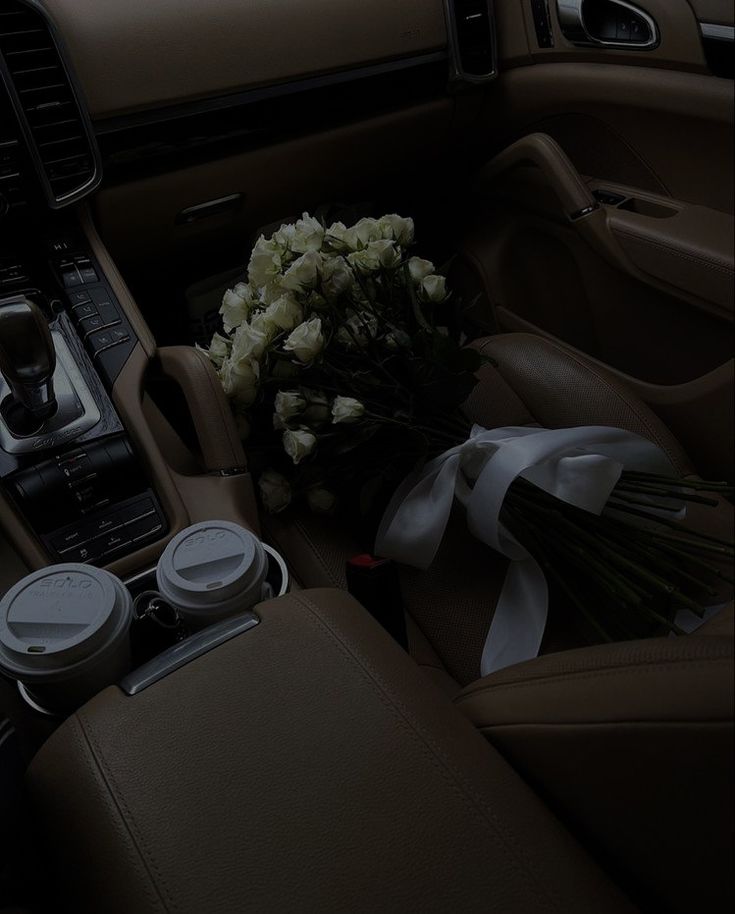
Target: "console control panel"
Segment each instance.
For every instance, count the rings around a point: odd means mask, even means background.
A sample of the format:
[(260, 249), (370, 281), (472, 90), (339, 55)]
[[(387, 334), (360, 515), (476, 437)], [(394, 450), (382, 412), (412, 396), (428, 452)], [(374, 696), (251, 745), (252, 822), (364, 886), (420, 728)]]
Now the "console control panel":
[(166, 531), (164, 515), (142, 472), (128, 441), (123, 435), (116, 435), (62, 453), (35, 465), (18, 471), (6, 479), (6, 484), (26, 517), (55, 557), (64, 561), (92, 562), (102, 560), (109, 562), (116, 557), (162, 537)]
[[(58, 231), (44, 233), (39, 243), (36, 227), (31, 235), (0, 244), (0, 298), (23, 297), (40, 308), (58, 336), (63, 336), (71, 362), (66, 371), (78, 396), (82, 379), (100, 412), (97, 423), (78, 436), (44, 435), (42, 426), (31, 448), (16, 453), (0, 449), (0, 484), (54, 561), (90, 563), (104, 565), (164, 538), (168, 531), (166, 517), (142, 465), (120, 423), (110, 395), (115, 381), (139, 341), (101, 266), (83, 236), (70, 223), (57, 224)], [(58, 357), (60, 340), (52, 336)]]
[(83, 523), (75, 523), (42, 538), (49, 551), (60, 561), (106, 564), (127, 553), (159, 539), (166, 533), (166, 526), (161, 509), (152, 491), (148, 490), (141, 496), (126, 500), (110, 508), (96, 512)]
[(91, 253), (76, 251), (73, 242), (63, 239), (52, 242), (51, 248), (55, 253), (51, 265), (60, 285), (64, 288), (69, 312), (80, 336), (98, 372), (107, 386), (111, 387), (135, 346), (137, 339), (124, 313), (105, 278), (99, 265)]

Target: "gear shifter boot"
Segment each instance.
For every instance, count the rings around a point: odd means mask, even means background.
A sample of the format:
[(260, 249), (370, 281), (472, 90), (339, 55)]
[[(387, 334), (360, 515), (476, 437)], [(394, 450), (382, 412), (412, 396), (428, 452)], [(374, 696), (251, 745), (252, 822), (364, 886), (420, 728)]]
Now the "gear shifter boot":
[(58, 329), (51, 330), (41, 310), (26, 298), (16, 298), (0, 305), (0, 446), (6, 453), (15, 454), (28, 453), (53, 447), (73, 440), (92, 428), (100, 419), (100, 412), (62, 332)]
[(50, 330), (42, 312), (34, 303), (25, 298), (20, 298), (0, 307), (0, 369), (9, 387), (17, 423), (35, 431), (58, 410), (53, 381), (56, 364), (56, 354)]

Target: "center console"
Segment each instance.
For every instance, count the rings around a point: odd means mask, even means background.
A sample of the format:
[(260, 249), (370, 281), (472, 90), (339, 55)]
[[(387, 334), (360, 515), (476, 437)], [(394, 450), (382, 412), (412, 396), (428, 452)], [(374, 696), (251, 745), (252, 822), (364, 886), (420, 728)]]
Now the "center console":
[[(83, 562), (105, 565), (165, 536), (170, 529), (153, 484), (110, 398), (111, 389), (139, 340), (94, 253), (72, 221), (53, 223), (41, 238), (25, 235), (21, 229), (10, 242), (0, 242), (0, 477), (6, 496), (48, 555), (50, 561)], [(49, 401), (34, 406), (34, 398)]]

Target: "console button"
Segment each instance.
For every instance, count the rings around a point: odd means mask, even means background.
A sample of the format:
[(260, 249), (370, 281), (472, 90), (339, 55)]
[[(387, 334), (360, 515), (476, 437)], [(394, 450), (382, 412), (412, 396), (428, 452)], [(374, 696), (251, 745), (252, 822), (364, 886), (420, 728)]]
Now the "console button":
[(66, 479), (70, 481), (83, 478), (90, 475), (93, 469), (91, 461), (88, 455), (84, 452), (77, 452), (66, 457), (58, 462), (59, 468)]
[(127, 534), (126, 528), (110, 533), (93, 542), (99, 543), (102, 553), (105, 555), (116, 552), (130, 545), (132, 541)]
[(90, 303), (91, 299), (89, 295), (86, 291), (76, 291), (68, 293), (68, 297), (71, 307), (74, 308), (79, 305)]
[(129, 336), (128, 332), (124, 329), (120, 328), (114, 328), (110, 331), (110, 335), (111, 335), (115, 344), (129, 341)]
[(61, 279), (63, 284), (66, 289), (71, 289), (84, 283), (76, 267), (75, 267), (61, 271)]
[(100, 285), (94, 288), (89, 288), (89, 294), (93, 302), (98, 305), (106, 303), (111, 303), (111, 296), (105, 287)]
[(111, 346), (116, 342), (113, 338), (110, 330), (103, 330), (92, 334), (88, 338), (88, 343), (91, 350), (94, 355)]
[(80, 327), (84, 334), (86, 334), (102, 328), (105, 326), (105, 322), (100, 315), (95, 315), (80, 321)]
[(123, 524), (128, 524), (153, 514), (155, 510), (152, 500), (148, 499), (144, 499), (128, 506), (118, 511), (117, 516)]
[(98, 303), (98, 311), (103, 320), (106, 325), (112, 324), (120, 322), (120, 316), (115, 306), (110, 301)]
[(83, 539), (88, 540), (92, 540), (117, 530), (122, 526), (121, 522), (117, 514), (108, 514), (93, 521), (85, 525), (82, 529)]
[(96, 306), (88, 302), (88, 304), (82, 304), (73, 309), (72, 315), (74, 320), (78, 322), (82, 320), (93, 316), (97, 314)]
[(83, 563), (93, 561), (101, 556), (103, 552), (102, 545), (100, 541), (84, 543), (65, 552), (63, 557), (65, 562), (78, 562)]
[(94, 268), (90, 266), (88, 267), (80, 267), (79, 272), (81, 277), (81, 281), (86, 284), (98, 283), (99, 278)]
[(148, 517), (135, 521), (124, 528), (126, 536), (130, 538), (134, 543), (142, 539), (151, 537), (155, 534), (163, 531), (163, 525), (158, 515), (154, 513)]
[(50, 541), (52, 546), (58, 553), (62, 554), (73, 548), (84, 544), (86, 540), (82, 533), (81, 529), (77, 527), (60, 534), (51, 537)]

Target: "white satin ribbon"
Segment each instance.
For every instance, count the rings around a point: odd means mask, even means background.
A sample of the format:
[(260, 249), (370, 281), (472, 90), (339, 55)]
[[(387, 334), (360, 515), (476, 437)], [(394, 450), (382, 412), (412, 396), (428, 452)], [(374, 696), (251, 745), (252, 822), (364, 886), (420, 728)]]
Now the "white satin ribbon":
[(501, 509), (509, 488), (519, 475), (559, 499), (597, 515), (601, 514), (624, 469), (667, 474), (673, 469), (666, 455), (656, 446), (640, 436), (615, 428), (594, 426), (555, 430), (526, 427), (510, 427), (488, 430), (475, 426), (468, 441), (440, 455), (404, 481), (396, 492), (381, 522), (376, 543), (376, 554), (425, 570), (432, 564), (442, 540), (455, 498), (466, 507), (468, 526), (472, 535), (512, 560), (483, 649), (480, 672), (483, 676), (502, 668), (538, 656), (548, 614), (548, 587), (540, 566), (500, 522)]

